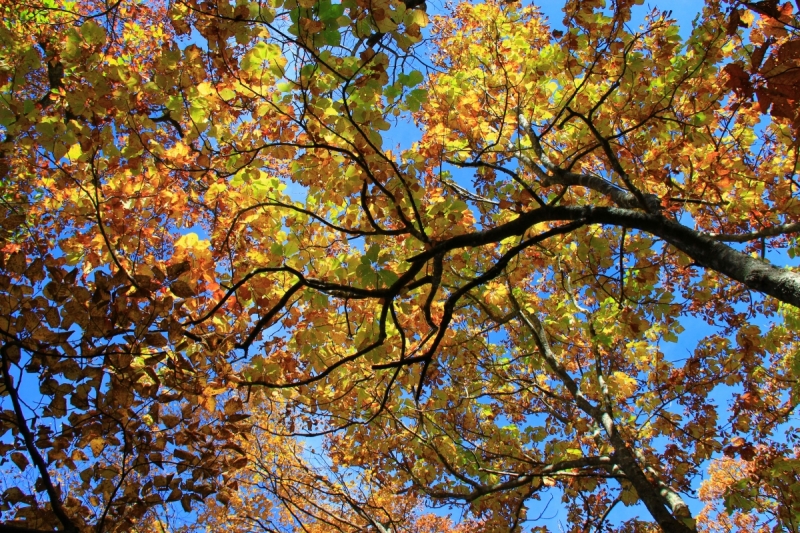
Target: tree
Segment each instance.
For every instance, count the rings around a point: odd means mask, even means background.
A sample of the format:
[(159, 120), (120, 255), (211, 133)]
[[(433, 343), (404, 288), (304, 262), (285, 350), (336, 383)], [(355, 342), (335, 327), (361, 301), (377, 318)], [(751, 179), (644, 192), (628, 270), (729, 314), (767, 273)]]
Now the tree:
[[(425, 3), (389, 0), (157, 1), (0, 1), (2, 218), (0, 317), (5, 485), (2, 497), (3, 530), (154, 531), (224, 528), (234, 531), (519, 531), (538, 527), (548, 497), (561, 498), (570, 531), (694, 531), (726, 524), (712, 509), (747, 517), (738, 523), (797, 528), (795, 410), (798, 404), (800, 273), (783, 265), (798, 253), (797, 18), (790, 3), (709, 1), (685, 40), (669, 14), (653, 10), (638, 29), (631, 19), (634, 1), (569, 0), (561, 27), (551, 27), (535, 7), (494, 1), (439, 6), (430, 18)], [(701, 494), (710, 506), (695, 518), (687, 499), (708, 467), (714, 484)], [(413, 145), (391, 146), (394, 135), (412, 136), (411, 119), (420, 133)], [(637, 503), (644, 509), (635, 520), (614, 511)], [(429, 511), (443, 505), (460, 518), (456, 524)]]
[[(734, 531), (734, 523), (739, 529), (766, 531), (775, 530), (796, 531), (800, 530), (800, 502), (795, 488), (799, 463), (795, 453), (794, 457), (782, 450), (760, 446), (742, 454), (742, 460), (729, 456), (714, 460), (709, 468), (709, 478), (703, 482), (699, 494), (701, 499), (707, 503), (702, 513), (710, 531)], [(759, 521), (759, 517), (768, 519)], [(755, 509), (756, 513), (748, 512)]]

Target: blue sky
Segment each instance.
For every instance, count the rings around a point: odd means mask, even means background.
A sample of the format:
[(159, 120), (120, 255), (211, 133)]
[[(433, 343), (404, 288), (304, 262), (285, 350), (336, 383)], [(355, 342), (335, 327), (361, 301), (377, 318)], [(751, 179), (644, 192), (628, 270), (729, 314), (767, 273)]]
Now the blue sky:
[[(668, 9), (673, 10), (673, 17), (677, 19), (681, 27), (681, 34), (686, 37), (691, 29), (691, 24), (702, 4), (696, 1), (680, 0), (674, 0), (667, 2), (650, 2), (638, 7), (635, 13), (639, 17), (631, 24), (635, 26), (651, 8)], [(388, 148), (398, 144), (402, 147), (408, 147), (413, 141), (419, 137), (419, 131), (411, 124), (400, 124), (385, 134), (385, 147)], [(534, 525), (549, 525), (553, 531), (559, 531), (559, 525), (565, 523), (563, 512), (560, 511), (559, 494), (554, 493), (554, 499), (549, 505), (543, 519)], [(693, 349), (698, 337), (706, 334), (708, 330), (686, 328), (689, 330), (680, 344), (673, 346), (675, 357), (680, 357), (681, 352), (685, 353)], [(541, 6), (543, 12), (550, 20), (553, 27), (559, 27), (563, 16), (561, 10), (562, 2), (545, 2)], [(612, 516), (612, 520), (627, 517), (641, 515), (646, 517), (647, 513), (638, 507), (626, 508), (619, 506)], [(301, 186), (291, 185), (287, 192), (299, 200), (304, 194)], [(689, 501), (694, 513), (700, 509), (697, 501)], [(530, 514), (534, 516), (539, 515), (538, 510), (534, 508)], [(441, 0), (434, 0), (430, 3), (437, 3)], [(779, 263), (783, 258), (777, 257)], [(429, 11), (436, 11), (435, 7)]]
[[(672, 0), (670, 1), (647, 2), (634, 8), (634, 17), (630, 23), (631, 29), (635, 30), (644, 20), (645, 16), (653, 9), (664, 10), (672, 10), (671, 16), (677, 21), (681, 29), (680, 33), (683, 38), (687, 38), (692, 30), (692, 24), (703, 6), (702, 2), (686, 0)], [(560, 501), (561, 494), (557, 491), (551, 491), (552, 501), (546, 494), (540, 502), (532, 501), (528, 502), (528, 516), (542, 518), (528, 524), (528, 526), (548, 526), (551, 531), (562, 531), (566, 529), (566, 516), (563, 505)], [(677, 344), (662, 343), (661, 349), (670, 360), (683, 360), (692, 354), (700, 340), (716, 331), (715, 328), (697, 320), (685, 320), (683, 324), (686, 330)], [(413, 125), (401, 123), (384, 134), (386, 148), (398, 146), (407, 149), (421, 134)], [(608, 518), (611, 523), (637, 517), (647, 520), (651, 517), (643, 505), (628, 507), (619, 504)], [(553, 28), (562, 27), (563, 14), (562, 10), (563, 2), (542, 2), (539, 6)], [(737, 391), (729, 387), (721, 387), (715, 394), (721, 420), (727, 418), (726, 410), (732, 393)], [(784, 265), (798, 262), (790, 260), (783, 250), (768, 252), (768, 258), (776, 264)], [(459, 183), (468, 187), (471, 180), (471, 172), (452, 169), (455, 178)], [(684, 494), (686, 501), (695, 516), (704, 507), (700, 501)], [(437, 0), (429, 1), (429, 14), (442, 13), (441, 5)], [(769, 328), (769, 320), (763, 317), (755, 321), (762, 329)], [(697, 489), (702, 479), (697, 479), (693, 488)], [(460, 515), (456, 512), (452, 518), (457, 521)], [(439, 511), (446, 513), (446, 508)]]
[[(702, 2), (686, 0), (673, 0), (669, 1), (647, 2), (634, 8), (631, 29), (635, 30), (643, 22), (646, 15), (654, 9), (672, 11), (672, 17), (679, 23), (681, 36), (687, 38), (691, 32), (693, 23), (703, 6)], [(664, 343), (661, 348), (668, 359), (679, 360), (690, 356), (701, 339), (714, 333), (715, 328), (694, 320), (686, 320), (684, 324), (686, 330), (677, 344)], [(541, 519), (532, 522), (528, 526), (545, 525), (552, 531), (562, 531), (566, 525), (566, 516), (560, 501), (561, 494), (557, 491), (551, 491), (552, 501), (546, 494), (541, 502), (529, 501), (529, 516), (534, 517), (541, 515)], [(384, 149), (399, 147), (407, 150), (422, 134), (412, 123), (401, 121), (390, 130), (384, 133)], [(608, 519), (612, 523), (636, 517), (648, 520), (650, 515), (642, 505), (627, 507), (618, 505)], [(563, 2), (544, 2), (538, 5), (554, 29), (562, 27), (563, 14), (562, 10)], [(721, 419), (727, 418), (725, 411), (733, 389), (722, 387), (716, 394)], [(467, 170), (450, 169), (459, 183), (468, 187), (473, 173)], [(777, 264), (789, 264), (789, 257), (782, 251), (773, 251), (768, 258)], [(442, 0), (428, 0), (428, 13), (432, 15), (443, 13)], [(695, 516), (703, 505), (696, 499), (684, 496)], [(763, 318), (756, 323), (763, 328), (769, 327), (767, 319)], [(457, 511), (451, 516), (458, 522), (459, 515)], [(694, 489), (698, 488), (701, 479), (697, 479)], [(442, 508), (439, 513), (447, 514), (447, 508)], [(684, 221), (690, 225), (692, 221)]]

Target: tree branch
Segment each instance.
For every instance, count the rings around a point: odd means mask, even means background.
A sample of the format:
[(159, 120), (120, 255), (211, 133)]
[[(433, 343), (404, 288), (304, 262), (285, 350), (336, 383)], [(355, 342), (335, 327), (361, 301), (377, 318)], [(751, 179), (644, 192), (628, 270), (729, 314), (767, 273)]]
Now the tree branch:
[(711, 234), (710, 237), (715, 240), (721, 242), (733, 242), (742, 243), (762, 238), (800, 232), (800, 221), (799, 223), (783, 224), (763, 229), (759, 231), (742, 234)]
[(699, 264), (723, 274), (753, 290), (772, 296), (783, 302), (800, 308), (800, 274), (777, 267), (738, 251), (702, 233), (670, 220), (659, 214), (651, 214), (636, 210), (613, 207), (573, 206), (556, 206), (537, 209), (524, 213), (508, 223), (490, 229), (453, 237), (407, 260), (412, 261), (427, 260), (440, 253), (464, 247), (474, 247), (497, 242), (509, 237), (522, 235), (535, 224), (551, 221), (583, 220), (588, 224), (606, 224), (637, 229), (662, 239), (686, 254)]
[[(576, 173), (565, 170), (553, 163), (545, 153), (538, 136), (534, 133), (530, 124), (524, 117), (520, 117), (521, 125), (525, 131), (530, 142), (534, 153), (544, 167), (544, 170), (527, 154), (523, 150), (519, 151), (518, 157), (525, 167), (534, 172), (545, 185), (582, 186), (608, 197), (619, 207), (635, 209), (642, 207), (642, 203), (636, 194), (627, 191), (597, 176)], [(643, 194), (644, 203), (650, 211), (657, 213), (660, 209), (660, 201), (656, 195), (650, 194)]]
[(28, 454), (39, 472), (41, 480), (48, 495), (53, 512), (64, 527), (64, 532), (77, 533), (78, 529), (66, 513), (61, 502), (59, 493), (54, 485), (47, 469), (47, 465), (35, 444), (34, 438), (27, 424), (10, 372), (10, 365), (7, 351), (8, 345), (4, 344), (0, 351), (2, 357), (3, 383), (12, 403), (18, 430), (22, 434)]

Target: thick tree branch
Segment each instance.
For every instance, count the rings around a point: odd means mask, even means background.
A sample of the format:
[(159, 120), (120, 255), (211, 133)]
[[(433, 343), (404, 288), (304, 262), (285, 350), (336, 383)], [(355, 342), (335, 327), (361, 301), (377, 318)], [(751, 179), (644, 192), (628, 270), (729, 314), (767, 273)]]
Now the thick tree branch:
[[(642, 206), (640, 199), (634, 194), (623, 189), (597, 176), (576, 173), (565, 170), (554, 164), (546, 154), (538, 138), (533, 132), (528, 123), (525, 121), (521, 123), (526, 132), (534, 153), (544, 167), (539, 166), (525, 151), (520, 150), (518, 157), (525, 167), (534, 172), (545, 185), (582, 186), (608, 197), (619, 207), (635, 209)], [(646, 204), (652, 212), (660, 211), (660, 202), (657, 196), (646, 193), (643, 197)]]
[(451, 238), (408, 260), (411, 261), (427, 260), (438, 254), (459, 248), (474, 247), (497, 242), (509, 237), (522, 235), (534, 225), (545, 222), (575, 220), (583, 220), (588, 224), (603, 224), (633, 228), (660, 238), (686, 254), (699, 264), (723, 274), (753, 290), (772, 296), (783, 302), (800, 308), (800, 274), (780, 268), (735, 250), (705, 234), (682, 225), (659, 214), (650, 214), (636, 210), (611, 207), (598, 207), (556, 206), (537, 209), (524, 213), (508, 223), (489, 229)]
[(161, 116), (156, 117), (152, 117), (149, 119), (156, 123), (161, 122), (169, 123), (173, 127), (180, 138), (184, 138), (184, 132), (179, 122), (170, 115), (169, 111), (165, 111)]
[(529, 314), (522, 309), (512, 292), (509, 292), (509, 298), (521, 321), (531, 335), (547, 365), (559, 378), (575, 400), (578, 407), (593, 418), (603, 427), (615, 451), (613, 457), (614, 461), (635, 489), (639, 497), (664, 532), (671, 533), (688, 533), (693, 531), (667, 509), (672, 509), (669, 498), (671, 494), (654, 485), (649, 481), (641, 467), (637, 462), (631, 449), (619, 433), (609, 412), (594, 405), (583, 395), (578, 384), (558, 361), (550, 346), (543, 326), (535, 314)]

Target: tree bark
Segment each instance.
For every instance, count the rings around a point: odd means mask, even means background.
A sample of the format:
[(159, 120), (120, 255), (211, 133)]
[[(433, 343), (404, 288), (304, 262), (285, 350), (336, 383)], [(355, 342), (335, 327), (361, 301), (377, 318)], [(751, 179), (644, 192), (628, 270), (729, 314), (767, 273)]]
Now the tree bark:
[(682, 225), (659, 214), (650, 214), (637, 210), (614, 207), (597, 207), (557, 206), (540, 208), (522, 214), (510, 222), (490, 229), (457, 236), (441, 242), (422, 253), (409, 259), (415, 261), (432, 258), (437, 255), (460, 248), (475, 247), (498, 242), (508, 237), (523, 235), (536, 224), (547, 222), (583, 220), (587, 224), (604, 224), (636, 229), (662, 239), (684, 253), (701, 266), (712, 269), (754, 290), (773, 297), (783, 302), (800, 308), (800, 274), (773, 266), (767, 262), (736, 250), (710, 236)]

